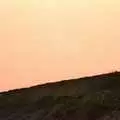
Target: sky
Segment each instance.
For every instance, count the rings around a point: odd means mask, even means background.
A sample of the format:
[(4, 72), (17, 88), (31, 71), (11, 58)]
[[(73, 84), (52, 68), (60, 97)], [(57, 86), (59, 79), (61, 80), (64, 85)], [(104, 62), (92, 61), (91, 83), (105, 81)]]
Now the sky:
[(50, 82), (86, 76), (107, 72), (115, 71), (120, 69), (120, 55), (119, 57), (120, 49), (120, 0), (0, 0), (0, 91), (24, 87)]

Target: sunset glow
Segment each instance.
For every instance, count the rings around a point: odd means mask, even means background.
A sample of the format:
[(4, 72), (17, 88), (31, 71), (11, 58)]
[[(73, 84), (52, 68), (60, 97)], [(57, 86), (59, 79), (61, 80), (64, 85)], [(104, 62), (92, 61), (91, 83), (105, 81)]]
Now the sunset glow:
[(105, 72), (109, 72), (120, 69), (120, 8), (120, 0), (4, 0), (0, 2), (0, 91), (5, 90), (29, 86), (63, 79), (67, 79), (97, 74)]

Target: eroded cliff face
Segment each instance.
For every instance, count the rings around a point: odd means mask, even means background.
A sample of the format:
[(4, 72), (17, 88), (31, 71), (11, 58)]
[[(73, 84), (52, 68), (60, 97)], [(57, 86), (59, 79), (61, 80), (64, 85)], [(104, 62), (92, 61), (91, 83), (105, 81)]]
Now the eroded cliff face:
[(71, 80), (58, 82), (35, 86), (30, 88), (27, 88), (0, 93), (0, 120), (120, 120), (120, 73), (118, 72), (114, 72), (116, 73), (112, 73), (95, 76), (78, 79)]

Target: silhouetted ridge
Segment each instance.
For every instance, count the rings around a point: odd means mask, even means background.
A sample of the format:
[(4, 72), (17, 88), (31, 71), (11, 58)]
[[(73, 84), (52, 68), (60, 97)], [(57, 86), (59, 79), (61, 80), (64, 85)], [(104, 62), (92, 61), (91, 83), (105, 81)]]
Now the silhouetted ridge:
[(0, 93), (0, 120), (107, 120), (120, 119), (120, 72), (112, 72), (114, 73), (110, 73), (93, 76), (75, 79), (69, 80), (60, 81), (60, 82), (49, 83), (28, 88), (18, 89)]
[(106, 78), (111, 77), (115, 77), (115, 78), (120, 76), (120, 72), (116, 71), (114, 72), (102, 74), (91, 76), (90, 76), (79, 78), (66, 80), (62, 80), (57, 82), (54, 82), (46, 83), (34, 86), (26, 88), (22, 88), (10, 90), (9, 91), (1, 92), (0, 94), (6, 93), (10, 92), (8, 93), (13, 92), (17, 92), (27, 90), (29, 88), (36, 88), (40, 87), (40, 88), (49, 86), (53, 85), (52, 86), (60, 85), (64, 84), (68, 82), (76, 82), (80, 80), (88, 80), (86, 81), (91, 80), (96, 80), (96, 79), (100, 80), (102, 78), (106, 79), (104, 78), (108, 77)]

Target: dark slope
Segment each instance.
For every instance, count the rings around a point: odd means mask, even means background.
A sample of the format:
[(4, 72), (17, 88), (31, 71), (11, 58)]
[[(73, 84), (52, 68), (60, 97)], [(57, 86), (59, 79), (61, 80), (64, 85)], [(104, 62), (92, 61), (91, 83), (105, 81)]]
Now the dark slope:
[(54, 83), (50, 83), (29, 88), (27, 88), (0, 93), (0, 120), (120, 120), (120, 72), (115, 72), (113, 73), (106, 74), (90, 77), (86, 77), (84, 78), (65, 81), (58, 82)]

